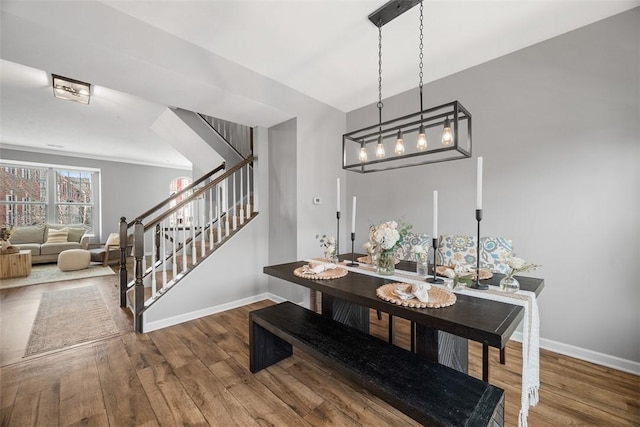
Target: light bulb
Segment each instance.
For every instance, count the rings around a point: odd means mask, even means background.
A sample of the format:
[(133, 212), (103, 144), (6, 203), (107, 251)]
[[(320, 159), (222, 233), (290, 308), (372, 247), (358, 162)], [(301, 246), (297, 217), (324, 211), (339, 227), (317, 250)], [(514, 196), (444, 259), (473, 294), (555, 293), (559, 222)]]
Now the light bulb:
[(405, 149), (403, 139), (403, 135), (401, 130), (398, 130), (397, 139), (395, 147), (395, 154), (399, 155), (404, 153)]
[(378, 143), (376, 149), (376, 157), (379, 158), (384, 158), (385, 156), (386, 155), (384, 146), (382, 142), (382, 138), (381, 137), (378, 139)]
[(424, 151), (426, 150), (428, 145), (424, 127), (421, 123), (419, 130), (417, 141), (417, 146), (416, 146), (419, 151)]
[(366, 162), (368, 158), (366, 150), (364, 146), (365, 145), (362, 145), (359, 152), (359, 161), (362, 163)]
[(445, 119), (442, 136), (442, 140), (441, 141), (443, 145), (450, 145), (453, 141), (453, 136), (450, 121), (448, 117)]

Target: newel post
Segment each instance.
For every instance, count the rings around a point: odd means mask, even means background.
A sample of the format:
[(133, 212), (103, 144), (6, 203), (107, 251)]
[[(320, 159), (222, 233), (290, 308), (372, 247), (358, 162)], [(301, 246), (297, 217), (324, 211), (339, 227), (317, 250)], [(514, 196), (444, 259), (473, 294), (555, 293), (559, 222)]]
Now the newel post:
[(144, 306), (143, 263), (142, 264), (144, 253), (144, 228), (141, 219), (136, 219), (134, 227), (134, 249), (135, 271), (134, 300), (134, 327), (136, 332), (142, 332), (142, 313)]
[(128, 242), (126, 217), (121, 217), (119, 227), (120, 256), (119, 269), (119, 273), (120, 307), (126, 307), (127, 303), (126, 299), (127, 285), (128, 281), (126, 261), (127, 255), (126, 253)]

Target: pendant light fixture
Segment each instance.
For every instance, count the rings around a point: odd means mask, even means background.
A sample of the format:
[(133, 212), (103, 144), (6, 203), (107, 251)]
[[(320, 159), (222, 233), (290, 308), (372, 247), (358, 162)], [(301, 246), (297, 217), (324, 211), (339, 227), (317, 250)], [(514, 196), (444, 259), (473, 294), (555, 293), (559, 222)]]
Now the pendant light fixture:
[[(472, 139), (472, 116), (457, 100), (433, 107), (424, 109), (423, 104), (423, 36), (424, 22), (422, 0), (391, 0), (367, 17), (378, 29), (378, 101), (376, 105), (378, 112), (377, 123), (343, 135), (343, 169), (364, 173), (447, 161), (471, 157)], [(382, 27), (419, 3), (420, 7), (419, 42), (419, 84), (420, 108), (417, 112), (382, 122)], [(393, 153), (386, 154), (385, 143), (396, 144)], [(375, 157), (369, 160), (366, 149), (375, 147)]]

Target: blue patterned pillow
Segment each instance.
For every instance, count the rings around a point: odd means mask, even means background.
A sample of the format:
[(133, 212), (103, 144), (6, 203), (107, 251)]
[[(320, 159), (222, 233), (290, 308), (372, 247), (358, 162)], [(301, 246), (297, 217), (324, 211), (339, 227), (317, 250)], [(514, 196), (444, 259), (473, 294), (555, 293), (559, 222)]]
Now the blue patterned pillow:
[[(476, 265), (477, 261), (476, 254), (477, 250), (476, 237), (471, 236), (453, 235), (444, 235), (440, 237), (437, 258), (438, 265), (454, 265), (459, 264)], [(506, 273), (509, 269), (506, 262), (513, 253), (513, 249), (511, 240), (493, 237), (483, 237), (480, 242), (481, 244), (481, 267), (497, 273)]]
[(419, 233), (415, 233), (409, 232), (406, 237), (402, 243), (401, 250), (400, 259), (405, 260), (412, 261), (416, 261), (415, 255), (411, 250), (413, 246), (423, 246), (427, 252), (432, 246), (432, 241), (431, 237), (427, 234)]

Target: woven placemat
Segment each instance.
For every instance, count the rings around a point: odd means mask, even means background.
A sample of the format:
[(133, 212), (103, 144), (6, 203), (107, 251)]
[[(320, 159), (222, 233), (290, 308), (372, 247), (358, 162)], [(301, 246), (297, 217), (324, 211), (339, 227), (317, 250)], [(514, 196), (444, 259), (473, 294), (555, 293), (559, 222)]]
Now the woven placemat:
[(304, 271), (304, 267), (299, 267), (294, 270), (294, 275), (303, 278), (307, 279), (322, 280), (328, 280), (343, 277), (349, 273), (346, 269), (339, 267), (333, 268), (335, 269), (326, 270), (320, 273), (314, 274), (307, 273)]
[(453, 305), (457, 299), (455, 294), (444, 289), (432, 286), (428, 291), (429, 301), (424, 303), (415, 298), (404, 300), (398, 297), (393, 292), (398, 288), (409, 291), (411, 290), (412, 285), (405, 283), (392, 283), (390, 284), (383, 285), (376, 289), (376, 295), (380, 298), (384, 300), (398, 305), (415, 308), (440, 308)]
[[(489, 279), (493, 277), (493, 273), (489, 270), (485, 268), (480, 268), (480, 279), (483, 280)], [(438, 275), (443, 277), (447, 277), (445, 273), (447, 269), (454, 270), (455, 266), (437, 266), (436, 270)], [(476, 270), (461, 274), (462, 277), (470, 276), (471, 278), (475, 279), (476, 275)]]
[(367, 264), (371, 264), (371, 261), (369, 256), (361, 256), (356, 259), (357, 262)]

